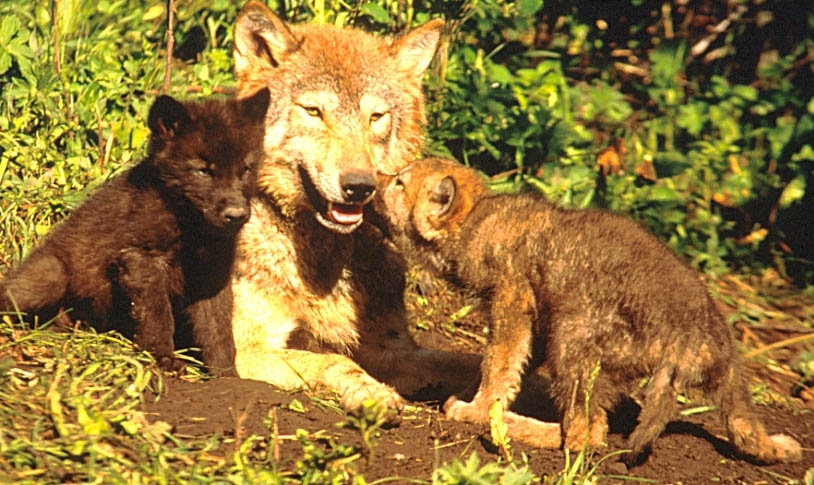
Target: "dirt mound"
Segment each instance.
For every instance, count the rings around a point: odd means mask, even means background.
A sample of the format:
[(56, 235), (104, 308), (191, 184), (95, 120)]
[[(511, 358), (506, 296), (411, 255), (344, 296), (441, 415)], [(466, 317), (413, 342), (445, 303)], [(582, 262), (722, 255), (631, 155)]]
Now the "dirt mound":
[[(229, 378), (218, 378), (200, 382), (190, 382), (170, 378), (166, 383), (167, 390), (158, 402), (145, 405), (150, 418), (171, 423), (178, 438), (219, 435), (233, 439), (236, 447), (252, 434), (268, 437), (272, 432), (267, 419), (272, 413), (281, 468), (291, 467), (302, 455), (302, 447), (294, 437), (298, 428), (314, 433), (324, 430), (323, 437), (367, 451), (358, 429), (337, 426), (346, 419), (338, 410), (318, 406), (305, 394), (281, 392), (262, 382)], [(628, 470), (612, 456), (598, 467), (600, 475), (627, 475), (652, 479), (659, 483), (783, 483), (802, 479), (811, 463), (785, 464), (760, 467), (738, 459), (722, 434), (725, 430), (715, 412), (694, 415), (673, 423), (656, 443), (649, 459), (641, 466)], [(420, 406), (405, 412), (400, 426), (378, 430), (372, 455), (358, 461), (358, 470), (369, 481), (390, 477), (430, 481), (434, 468), (457, 459), (463, 461), (475, 452), (483, 461), (495, 461), (500, 455), (489, 443), (489, 432), (486, 428), (447, 420), (432, 406)], [(810, 449), (814, 444), (814, 416), (811, 412), (761, 406), (759, 410), (770, 432), (789, 432)], [(563, 470), (566, 455), (561, 451), (539, 450), (512, 442), (512, 455), (518, 460), (524, 453), (534, 474), (552, 476)], [(624, 426), (634, 409), (617, 412), (608, 452), (623, 448)], [(217, 452), (230, 457), (233, 449), (222, 449)], [(605, 478), (601, 483), (611, 483), (619, 479)]]

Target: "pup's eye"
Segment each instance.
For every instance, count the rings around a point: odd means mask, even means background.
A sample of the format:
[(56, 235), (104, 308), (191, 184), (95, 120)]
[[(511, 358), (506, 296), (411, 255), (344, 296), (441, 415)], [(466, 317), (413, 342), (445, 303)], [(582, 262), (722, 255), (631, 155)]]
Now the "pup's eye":
[(199, 166), (197, 172), (202, 175), (213, 176), (215, 171), (215, 164), (204, 160), (204, 164)]
[(318, 107), (308, 106), (303, 106), (303, 108), (308, 115), (312, 117), (320, 118), (321, 120), (322, 116), (322, 112)]
[(394, 186), (399, 189), (402, 190), (404, 190), (405, 186), (404, 182), (400, 176), (397, 176), (394, 181)]

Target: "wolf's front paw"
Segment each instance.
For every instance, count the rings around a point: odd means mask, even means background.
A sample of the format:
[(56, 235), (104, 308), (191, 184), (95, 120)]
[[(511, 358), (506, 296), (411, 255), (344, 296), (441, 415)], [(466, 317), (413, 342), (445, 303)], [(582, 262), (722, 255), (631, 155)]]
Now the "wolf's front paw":
[(390, 387), (380, 383), (369, 383), (365, 384), (361, 384), (349, 390), (343, 394), (341, 400), (343, 407), (347, 410), (356, 414), (369, 414), (369, 410), (374, 409), (379, 418), (383, 419), (389, 423), (394, 424), (400, 422), (400, 414), (405, 404), (404, 400), (395, 390)]

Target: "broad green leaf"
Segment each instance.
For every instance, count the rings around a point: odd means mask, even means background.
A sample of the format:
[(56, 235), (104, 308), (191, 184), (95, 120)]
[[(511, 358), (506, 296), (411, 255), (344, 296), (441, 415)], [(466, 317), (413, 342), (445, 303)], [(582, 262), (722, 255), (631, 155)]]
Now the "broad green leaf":
[(6, 47), (11, 40), (20, 32), (21, 26), (19, 19), (13, 15), (6, 15), (0, 23), (0, 46)]
[(486, 66), (487, 71), (490, 81), (496, 82), (503, 85), (508, 85), (513, 81), (514, 77), (509, 69), (502, 65), (489, 62)]
[(732, 93), (748, 101), (756, 101), (758, 97), (757, 89), (747, 85), (735, 85), (732, 89)]
[(784, 188), (778, 201), (778, 205), (782, 208), (786, 208), (802, 199), (806, 190), (806, 180), (805, 175), (801, 174), (796, 177)]
[(679, 115), (676, 120), (677, 126), (683, 128), (691, 135), (696, 136), (700, 134), (704, 126), (706, 119), (706, 103), (689, 103), (685, 105), (679, 106)]
[(791, 160), (794, 162), (806, 161), (807, 162), (814, 161), (814, 149), (811, 144), (807, 144), (802, 147), (798, 152), (791, 156)]
[(390, 17), (387, 11), (380, 4), (376, 3), (363, 3), (360, 8), (361, 12), (369, 16), (374, 20), (379, 23), (385, 24), (389, 24), (390, 20)]
[(518, 13), (523, 16), (531, 16), (536, 14), (543, 6), (543, 0), (523, 0), (518, 2), (517, 3), (518, 9)]
[(652, 201), (663, 201), (680, 200), (681, 196), (675, 189), (662, 185), (656, 185), (651, 188), (650, 193), (648, 199)]
[(165, 14), (165, 3), (157, 3), (152, 6), (146, 10), (141, 21), (148, 22), (158, 18), (162, 18)]

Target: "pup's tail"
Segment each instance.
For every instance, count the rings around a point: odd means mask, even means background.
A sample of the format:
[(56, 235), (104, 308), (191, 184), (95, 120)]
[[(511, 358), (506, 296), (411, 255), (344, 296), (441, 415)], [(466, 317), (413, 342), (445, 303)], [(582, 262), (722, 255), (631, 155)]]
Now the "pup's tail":
[(40, 323), (44, 323), (57, 315), (60, 308), (60, 304), (66, 296), (70, 276), (63, 262), (53, 255), (35, 251), (17, 267), (7, 273), (0, 283), (0, 313), (15, 315), (19, 316), (22, 321), (33, 323), (35, 317), (42, 317)]

